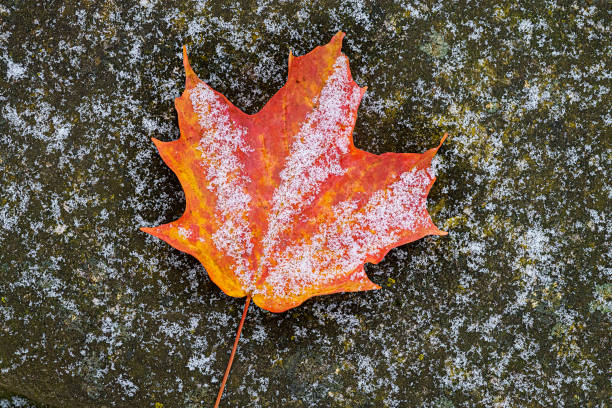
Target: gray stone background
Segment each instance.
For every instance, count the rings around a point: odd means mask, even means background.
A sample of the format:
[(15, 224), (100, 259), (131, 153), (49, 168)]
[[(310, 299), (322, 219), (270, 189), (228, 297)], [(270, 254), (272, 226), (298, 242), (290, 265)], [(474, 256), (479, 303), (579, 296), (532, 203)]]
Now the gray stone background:
[(366, 267), (370, 278), (384, 287), (380, 291), (319, 297), (279, 316), (251, 306), (222, 407), (608, 407), (612, 396), (612, 292), (610, 203), (611, 195), (611, 14), (606, 1), (479, 2), (475, 1), (323, 1), (319, 2), (241, 1), (6, 1), (0, 8), (0, 407), (211, 407), (229, 355), (244, 300), (227, 297), (208, 278), (198, 261), (137, 230), (176, 219), (184, 209), (184, 197), (176, 177), (162, 162), (149, 138), (176, 139), (179, 134), (173, 100), (184, 88), (180, 46), (187, 44), (194, 71), (246, 112), (255, 113), (285, 82), (289, 50), (299, 56), (326, 42), (340, 29), (348, 33), (343, 44), (357, 84), (368, 87), (355, 128), (356, 146), (372, 152), (421, 152), (436, 145), (444, 132), (451, 134), (437, 158), (438, 179), (428, 201), (433, 220), (450, 235), (425, 239), (393, 250), (381, 264)]

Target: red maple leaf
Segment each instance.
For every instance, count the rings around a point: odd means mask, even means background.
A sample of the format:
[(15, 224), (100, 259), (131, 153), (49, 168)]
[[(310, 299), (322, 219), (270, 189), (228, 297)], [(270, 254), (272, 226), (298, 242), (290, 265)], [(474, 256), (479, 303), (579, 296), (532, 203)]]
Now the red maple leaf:
[(258, 306), (273, 312), (281, 312), (296, 306), (313, 296), (341, 292), (367, 290), (381, 288), (367, 278), (363, 266), (365, 262), (378, 263), (391, 248), (431, 235), (444, 235), (432, 222), (426, 208), (427, 195), (435, 179), (431, 169), (431, 161), (439, 146), (422, 153), (386, 153), (378, 156), (358, 149), (353, 144), (352, 133), (359, 105), (366, 88), (361, 88), (352, 80), (347, 57), (340, 51), (344, 32), (338, 32), (327, 45), (318, 47), (302, 57), (289, 56), (288, 81), (257, 114), (247, 115), (197, 77), (190, 66), (184, 49), (186, 84), (184, 94), (175, 100), (181, 134), (179, 139), (171, 142), (153, 140), (166, 164), (175, 172), (185, 192), (186, 206), (184, 214), (174, 222), (143, 230), (194, 256), (202, 263), (211, 279), (228, 295), (247, 299), (236, 342), (251, 298)]

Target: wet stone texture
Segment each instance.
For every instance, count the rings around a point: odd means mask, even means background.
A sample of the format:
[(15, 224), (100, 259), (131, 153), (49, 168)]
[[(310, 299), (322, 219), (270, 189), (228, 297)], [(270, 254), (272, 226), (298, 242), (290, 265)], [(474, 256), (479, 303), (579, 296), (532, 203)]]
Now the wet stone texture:
[(289, 50), (298, 56), (327, 41), (340, 29), (348, 33), (343, 43), (357, 84), (369, 87), (360, 108), (355, 133), (356, 146), (372, 152), (422, 152), (436, 145), (444, 132), (451, 134), (437, 158), (438, 179), (427, 204), (435, 222), (450, 235), (426, 239), (395, 249), (378, 265), (367, 265), (367, 273), (383, 290), (315, 298), (284, 314), (273, 314), (251, 307), (222, 405), (229, 407), (607, 407), (612, 396), (612, 281), (610, 239), (611, 160), (611, 30), (609, 9), (605, 1), (536, 1), (494, 5), (482, 2), (360, 1), (287, 2), (205, 1), (83, 1), (79, 3), (25, 0), (1, 2), (0, 17), (0, 407), (211, 407), (230, 352), (244, 300), (227, 297), (211, 282), (198, 261), (137, 230), (176, 219), (184, 210), (184, 197), (176, 177), (161, 161), (149, 137), (168, 141), (179, 137), (173, 99), (183, 91), (181, 45), (187, 44), (195, 72), (249, 114), (257, 111), (285, 82)]

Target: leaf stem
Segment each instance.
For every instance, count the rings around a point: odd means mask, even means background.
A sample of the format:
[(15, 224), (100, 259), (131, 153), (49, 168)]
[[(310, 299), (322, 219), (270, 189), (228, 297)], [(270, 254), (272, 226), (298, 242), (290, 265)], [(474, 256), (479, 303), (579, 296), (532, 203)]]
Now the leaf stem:
[(242, 329), (250, 303), (251, 298), (248, 294), (240, 323), (238, 327), (236, 336), (233, 347), (227, 367), (220, 387), (214, 408), (218, 408), (222, 397), (226, 382), (228, 378), (233, 361), (236, 352)]

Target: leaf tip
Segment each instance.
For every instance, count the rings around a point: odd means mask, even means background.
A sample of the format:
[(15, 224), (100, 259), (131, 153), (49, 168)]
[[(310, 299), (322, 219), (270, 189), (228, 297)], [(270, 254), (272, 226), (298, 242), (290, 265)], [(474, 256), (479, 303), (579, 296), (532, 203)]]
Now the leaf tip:
[(335, 42), (337, 41), (342, 42), (343, 38), (345, 37), (346, 33), (341, 30), (340, 30), (333, 36), (332, 41)]
[(166, 143), (162, 141), (153, 137), (152, 136), (151, 140), (154, 144), (158, 150), (159, 151), (161, 151), (163, 146)]
[(156, 228), (157, 227), (140, 227), (139, 229), (143, 232), (147, 233), (151, 235), (156, 236), (155, 232)]
[(197, 79), (197, 77), (190, 65), (188, 58), (186, 45), (183, 45), (183, 63), (186, 75), (186, 88), (190, 88), (194, 83)]
[(437, 230), (434, 235), (444, 236), (448, 235), (448, 232), (447, 231), (443, 231), (438, 229)]
[(333, 52), (331, 53), (337, 56), (339, 54), (342, 47), (342, 41), (346, 34), (342, 31), (338, 31), (332, 38), (328, 44)]
[(438, 146), (438, 148), (441, 147), (441, 146), (447, 138), (449, 133), (445, 132)]
[(151, 139), (154, 144), (160, 153), (168, 152), (172, 151), (172, 147), (177, 141), (178, 143), (180, 139), (168, 142), (165, 142), (152, 137)]
[(433, 158), (433, 157), (441, 147), (444, 142), (447, 138), (448, 137), (448, 133), (445, 132), (440, 141), (438, 145), (438, 146), (435, 147), (429, 150), (433, 151), (431, 152), (433, 153), (430, 159)]

